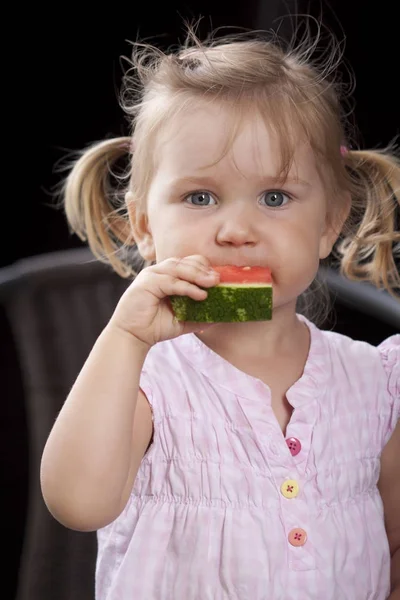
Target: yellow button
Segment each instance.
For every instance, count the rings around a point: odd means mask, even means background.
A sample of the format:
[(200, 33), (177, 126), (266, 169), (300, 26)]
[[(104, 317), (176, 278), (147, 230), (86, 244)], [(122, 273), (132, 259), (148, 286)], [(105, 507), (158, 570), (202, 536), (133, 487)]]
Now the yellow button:
[(281, 486), (281, 492), (284, 497), (289, 498), (295, 498), (298, 494), (299, 490), (299, 486), (296, 480), (286, 480)]

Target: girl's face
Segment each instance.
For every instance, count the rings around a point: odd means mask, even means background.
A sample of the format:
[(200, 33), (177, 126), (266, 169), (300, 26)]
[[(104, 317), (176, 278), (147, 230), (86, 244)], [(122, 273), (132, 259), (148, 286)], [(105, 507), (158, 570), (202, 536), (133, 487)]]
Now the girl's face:
[(259, 265), (271, 268), (274, 291), (274, 307), (294, 302), (314, 279), (321, 259), (329, 254), (336, 237), (326, 223), (327, 197), (310, 148), (304, 144), (298, 144), (288, 180), (282, 187), (276, 181), (279, 165), (279, 150), (260, 116), (255, 113), (246, 118), (227, 154), (220, 159), (232, 126), (232, 113), (225, 108), (205, 103), (188, 114), (182, 114), (167, 126), (159, 136), (156, 152), (156, 171), (147, 197), (147, 223), (136, 223), (135, 235), (141, 255), (148, 260), (161, 261), (169, 257), (182, 257), (195, 254), (205, 255), (213, 265)]

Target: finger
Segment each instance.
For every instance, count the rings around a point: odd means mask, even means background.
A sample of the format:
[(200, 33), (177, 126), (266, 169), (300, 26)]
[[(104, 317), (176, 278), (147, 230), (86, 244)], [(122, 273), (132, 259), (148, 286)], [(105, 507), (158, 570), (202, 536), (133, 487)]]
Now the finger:
[(203, 255), (190, 255), (188, 256), (183, 258), (182, 260), (192, 262), (196, 264), (198, 264), (206, 268), (207, 269), (211, 269), (212, 267), (210, 260)]
[[(180, 296), (186, 296), (199, 301), (204, 300), (207, 296), (207, 291), (195, 284), (187, 280), (178, 278), (168, 274), (152, 273), (147, 276), (146, 286), (147, 290), (155, 296), (159, 300), (169, 296), (177, 295)], [(200, 285), (215, 285), (215, 280), (210, 282), (210, 278), (203, 275), (197, 274), (197, 279), (200, 280)], [(204, 281), (201, 281), (202, 277)]]
[(171, 257), (153, 266), (154, 269), (162, 271), (170, 270), (171, 266), (177, 268), (181, 265), (190, 265), (194, 267), (204, 271), (213, 270), (210, 261), (202, 255), (190, 255), (192, 256), (180, 257)]
[(201, 286), (209, 287), (217, 284), (221, 276), (215, 271), (207, 267), (196, 259), (190, 258), (179, 259), (171, 258), (150, 268), (153, 273), (164, 274), (168, 274), (177, 279), (182, 279)]
[(178, 262), (183, 262), (196, 265), (208, 269), (212, 267), (210, 260), (203, 255), (198, 254), (194, 255), (180, 256), (171, 257), (164, 262), (170, 260)]

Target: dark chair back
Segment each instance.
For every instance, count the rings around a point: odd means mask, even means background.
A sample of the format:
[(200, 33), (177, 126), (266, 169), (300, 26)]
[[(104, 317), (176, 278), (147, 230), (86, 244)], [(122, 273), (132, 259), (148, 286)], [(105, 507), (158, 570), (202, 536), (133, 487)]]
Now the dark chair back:
[(0, 298), (5, 307), (17, 353), (22, 382), (28, 429), (29, 487), (26, 527), (18, 578), (17, 600), (92, 600), (94, 596), (94, 577), (96, 550), (96, 533), (82, 533), (69, 530), (60, 525), (49, 513), (41, 495), (39, 475), (41, 457), (47, 437), (65, 399), (95, 340), (111, 315), (121, 294), (128, 284), (100, 262), (94, 260), (93, 256), (87, 249), (58, 252), (22, 260), (0, 271)]

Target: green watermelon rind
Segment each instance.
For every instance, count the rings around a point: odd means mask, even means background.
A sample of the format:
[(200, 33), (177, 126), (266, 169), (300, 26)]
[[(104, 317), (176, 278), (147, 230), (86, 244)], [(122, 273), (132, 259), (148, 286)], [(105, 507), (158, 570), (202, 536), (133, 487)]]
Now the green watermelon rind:
[(207, 289), (208, 297), (204, 300), (198, 301), (185, 296), (171, 296), (170, 299), (173, 311), (178, 321), (184, 321), (210, 323), (223, 322), (243, 322), (272, 320), (272, 284), (222, 284)]

